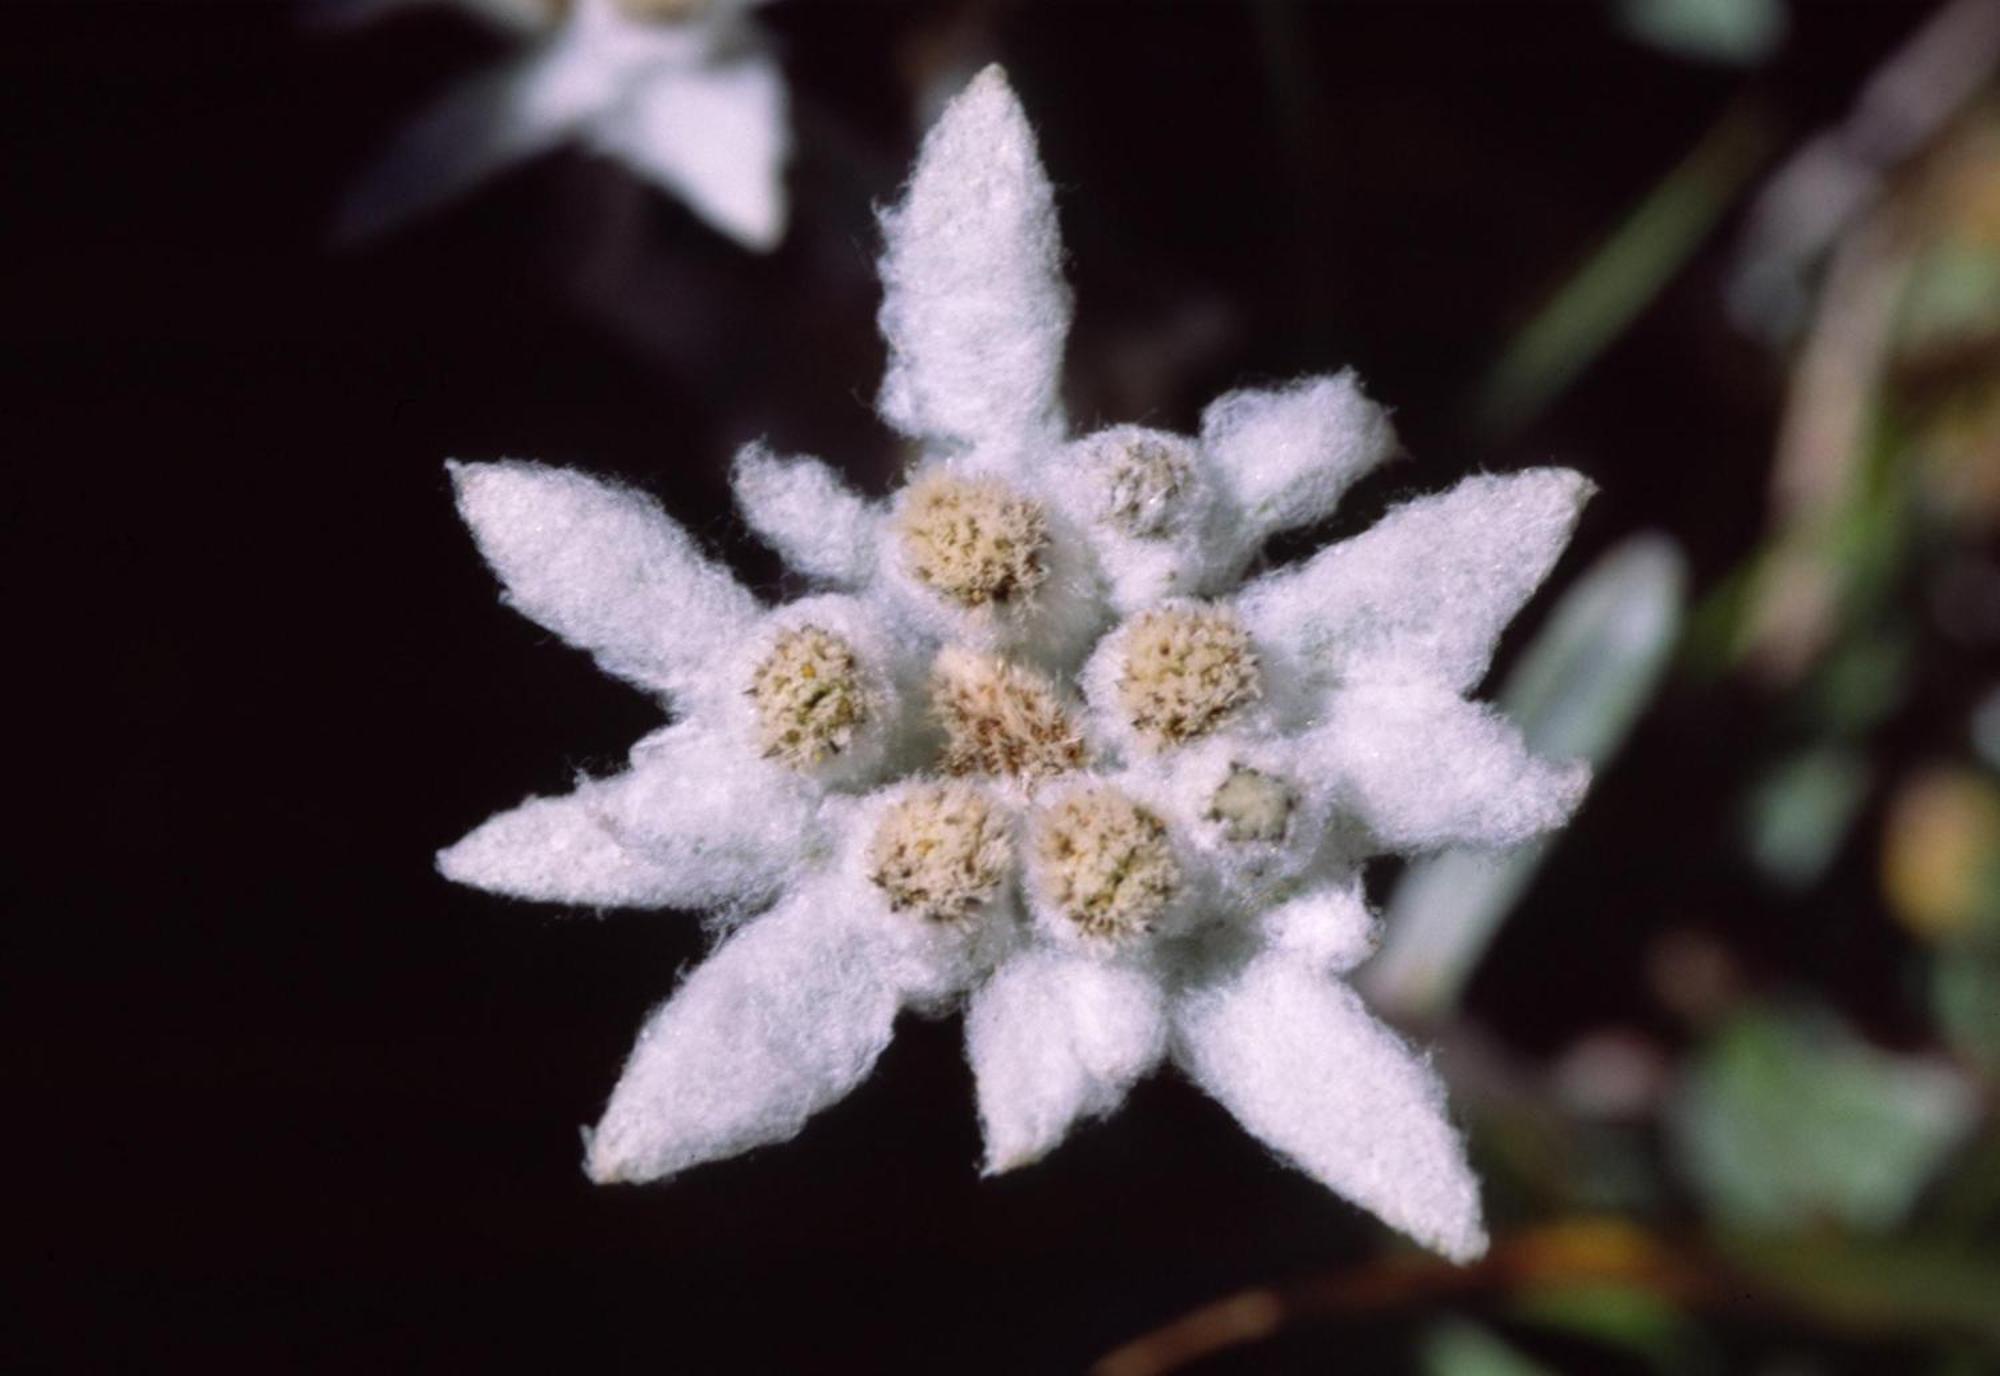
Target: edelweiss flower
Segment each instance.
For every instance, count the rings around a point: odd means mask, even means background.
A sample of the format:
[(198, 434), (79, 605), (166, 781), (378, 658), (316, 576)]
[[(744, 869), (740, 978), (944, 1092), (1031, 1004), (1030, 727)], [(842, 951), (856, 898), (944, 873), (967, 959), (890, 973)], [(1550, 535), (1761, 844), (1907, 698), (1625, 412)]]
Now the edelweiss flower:
[[(575, 0), (568, 4), (526, 6), (545, 13), (552, 29), (523, 56), (454, 90), (407, 129), (348, 197), (338, 232), (349, 239), (370, 236), (455, 198), (488, 177), (573, 139), (683, 199), (704, 220), (751, 249), (769, 250), (781, 239), (787, 214), (782, 172), (789, 150), (784, 79), (743, 12), (759, 0)], [(513, 16), (524, 7), (511, 3), (500, 11)]]
[(1462, 1261), (1485, 1248), (1478, 1195), (1434, 1073), (1338, 979), (1374, 945), (1359, 866), (1374, 853), (1513, 844), (1564, 821), (1582, 794), (1584, 769), (1533, 759), (1510, 724), (1460, 696), (1482, 677), (1501, 628), (1554, 565), (1588, 487), (1561, 469), (1476, 479), (1394, 510), (1372, 529), (1295, 566), (1237, 582), (1269, 534), (1324, 517), (1349, 485), (1395, 449), (1389, 421), (1346, 373), (1219, 399), (1192, 438), (1125, 425), (1071, 439), (1057, 397), (1069, 312), (1051, 191), (1022, 112), (997, 68), (954, 101), (927, 139), (904, 200), (886, 215), (883, 415), (923, 447), (904, 487), (881, 503), (851, 492), (826, 465), (751, 448), (738, 458), (736, 489), (750, 526), (829, 591), (768, 611), (713, 564), (645, 497), (520, 463), (455, 467), (461, 509), (518, 608), (682, 710), (683, 720), (635, 748), (628, 772), (497, 816), (439, 858), (448, 877), (507, 893), (597, 905), (721, 907), (742, 923), (650, 1018), (588, 1148), (595, 1179), (645, 1180), (787, 1137), (869, 1074), (901, 1010), (963, 1010), (990, 1172), (1031, 1162), (1169, 1058), (1265, 1142), (1331, 1188), (1427, 1245)]

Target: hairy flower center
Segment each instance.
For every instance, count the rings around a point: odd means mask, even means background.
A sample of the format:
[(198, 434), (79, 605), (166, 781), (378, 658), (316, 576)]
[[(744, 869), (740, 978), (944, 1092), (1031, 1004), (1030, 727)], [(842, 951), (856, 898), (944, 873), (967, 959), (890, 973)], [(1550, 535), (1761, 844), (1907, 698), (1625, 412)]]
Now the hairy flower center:
[(1140, 437), (1120, 442), (1105, 477), (1104, 519), (1126, 534), (1140, 538), (1159, 538), (1170, 532), (1179, 517), (1182, 500), (1194, 480), (1191, 463), (1162, 438)]
[(946, 733), (943, 768), (954, 775), (979, 774), (1034, 779), (1077, 769), (1087, 758), (1081, 735), (1052, 685), (1039, 674), (996, 657), (950, 646), (939, 654), (932, 671), (933, 705)]
[(1045, 514), (1040, 506), (995, 481), (934, 474), (911, 487), (899, 519), (899, 535), (910, 569), (921, 582), (961, 607), (974, 608), (1013, 602), (1031, 595), (1046, 577), (1045, 555), (1048, 538)]
[(1232, 842), (1274, 842), (1284, 838), (1296, 800), (1292, 790), (1276, 777), (1237, 764), (1211, 797), (1207, 813), (1210, 819), (1221, 823), (1225, 837)]
[(1147, 933), (1180, 887), (1181, 875), (1163, 821), (1112, 787), (1098, 786), (1074, 792), (1037, 815), (1032, 848), (1045, 893), (1065, 918), (1087, 936), (1115, 942)]
[(885, 894), (893, 911), (913, 913), (931, 923), (954, 924), (965, 921), (996, 894), (1012, 863), (1013, 845), (1004, 819), (977, 789), (962, 782), (923, 786), (885, 811), (868, 850), (869, 877)]
[(1212, 731), (1237, 709), (1258, 697), (1261, 691), (1257, 661), (1248, 636), (1232, 613), (1216, 608), (1162, 608), (1143, 613), (1132, 622), (1126, 634), (1124, 670), (1118, 684), (1119, 705), (1130, 725), (1151, 748), (1159, 750), (1190, 741)]
[(749, 692), (755, 705), (759, 742), (764, 754), (798, 770), (816, 766), (850, 746), (857, 730), (871, 717), (871, 705), (854, 650), (843, 638), (811, 625), (783, 631), (753, 673)]

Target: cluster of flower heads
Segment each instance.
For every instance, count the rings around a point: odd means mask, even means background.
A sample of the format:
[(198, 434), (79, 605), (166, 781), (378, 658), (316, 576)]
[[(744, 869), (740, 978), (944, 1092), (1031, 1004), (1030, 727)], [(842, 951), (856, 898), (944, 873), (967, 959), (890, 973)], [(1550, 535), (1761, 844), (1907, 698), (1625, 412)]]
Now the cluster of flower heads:
[(783, 236), (788, 212), (782, 172), (790, 151), (786, 86), (749, 12), (762, 0), (462, 0), (468, 6), (531, 39), (520, 57), (460, 84), (416, 119), (352, 189), (342, 210), (339, 234), (351, 240), (381, 233), (455, 198), (513, 165), (571, 143), (610, 158), (679, 199), (709, 224), (752, 250), (770, 250)]
[(1395, 451), (1389, 420), (1346, 373), (1222, 397), (1192, 437), (1129, 426), (1069, 437), (1057, 393), (1070, 310), (1051, 191), (1023, 114), (999, 69), (988, 69), (949, 107), (927, 138), (904, 200), (885, 215), (885, 418), (923, 446), (905, 487), (883, 502), (854, 493), (825, 464), (749, 448), (735, 463), (735, 491), (748, 524), (825, 592), (763, 606), (643, 495), (566, 471), (515, 462), (453, 466), (460, 509), (517, 608), (668, 702), (678, 719), (634, 748), (627, 771), (497, 815), (439, 857), (451, 879), (531, 899), (721, 911), (731, 931), (647, 1022), (587, 1151), (594, 1179), (644, 1181), (788, 1137), (868, 1075), (901, 1012), (962, 1009), (990, 1172), (1032, 1163), (1169, 1059), (1270, 1146), (1329, 1187), (1433, 1249), (1462, 1260), (1485, 1249), (1478, 1192), (1434, 1073), (1338, 979), (1374, 946), (1360, 865), (1375, 854), (1517, 843), (1565, 821), (1585, 789), (1585, 768), (1533, 758), (1512, 726), (1462, 695), (1482, 677), (1501, 628), (1553, 566), (1589, 486), (1562, 469), (1469, 479), (1301, 562), (1242, 581), (1268, 536), (1324, 518), (1350, 484)]

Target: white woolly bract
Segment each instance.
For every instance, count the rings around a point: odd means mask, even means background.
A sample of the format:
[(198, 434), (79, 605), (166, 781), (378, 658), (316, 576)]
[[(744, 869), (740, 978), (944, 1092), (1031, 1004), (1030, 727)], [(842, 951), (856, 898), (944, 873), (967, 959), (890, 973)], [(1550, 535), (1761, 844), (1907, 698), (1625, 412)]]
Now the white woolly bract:
[(1395, 685), (1364, 684), (1334, 692), (1328, 699), (1324, 726), (1303, 744), (1303, 752), (1333, 785), (1340, 810), (1365, 826), (1378, 852), (1411, 853), (1456, 846), (1499, 848), (1516, 845), (1566, 822), (1588, 787), (1590, 770), (1583, 762), (1549, 762), (1529, 754), (1519, 730), (1493, 710), (1431, 685), (1410, 683)]
[(1201, 443), (1212, 472), (1236, 508), (1238, 521), (1229, 536), (1245, 558), (1269, 535), (1329, 516), (1349, 486), (1396, 451), (1396, 437), (1386, 410), (1367, 399), (1351, 369), (1334, 376), (1306, 379), (1277, 390), (1246, 390), (1229, 393), (1211, 404), (1202, 415)]
[(846, 1095), (865, 1078), (888, 1043), (900, 1001), (869, 958), (867, 940), (841, 914), (825, 910), (807, 890), (727, 939), (648, 1020), (590, 1141), (587, 1171), (599, 1183), (652, 1180), (797, 1134), (811, 1115)]
[[(685, 872), (668, 859), (655, 859), (623, 843), (611, 827), (603, 804), (623, 783), (606, 781), (585, 784), (569, 796), (531, 799), (486, 821), (436, 857), (440, 873), (455, 882), (518, 898), (594, 908), (674, 906), (691, 895)], [(698, 887), (691, 892), (697, 899), (708, 896)]]
[(578, 0), (564, 21), (517, 60), (474, 77), (445, 94), (401, 133), (344, 198), (335, 237), (351, 241), (377, 236), (447, 203), (508, 168), (572, 140), (615, 158), (637, 175), (680, 197), (707, 222), (753, 250), (768, 250), (781, 238), (787, 212), (782, 172), (790, 151), (786, 93), (779, 70), (758, 44), (754, 27), (741, 21), (739, 4), (716, 4), (678, 23), (634, 17), (609, 0)]
[(1186, 997), (1176, 1008), (1173, 1047), (1177, 1062), (1253, 1134), (1326, 1186), (1441, 1254), (1463, 1264), (1486, 1250), (1477, 1183), (1465, 1160), (1462, 1143), (1446, 1117), (1443, 1086), (1436, 1076), (1401, 1040), (1367, 1013), (1358, 995), (1283, 952), (1270, 953)]
[(844, 588), (858, 588), (874, 575), (881, 539), (882, 511), (850, 488), (836, 473), (817, 459), (780, 457), (758, 443), (739, 451), (732, 472), (732, 486), (738, 506), (750, 528), (795, 570)]
[(1158, 979), (1143, 970), (1045, 950), (1029, 950), (1005, 962), (974, 995), (966, 1019), (967, 1056), (974, 1075), (986, 1150), (985, 1171), (994, 1175), (1032, 1163), (1057, 1146), (1078, 1120), (1111, 1112), (1122, 1102), (1129, 1087), (1158, 1064), (1167, 1043), (1166, 995)]
[(649, 496), (568, 471), (525, 462), (450, 464), (460, 513), (518, 611), (588, 652), (608, 671), (662, 694), (680, 694), (703, 682), (708, 666), (735, 642), (759, 610), (755, 600), (727, 571), (702, 556), (684, 530), (665, 516)]
[(951, 103), (926, 137), (903, 200), (881, 217), (886, 247), (880, 266), (885, 292), (879, 320), (891, 354), (878, 405), (886, 420), (910, 436), (965, 446), (992, 444), (1010, 447), (1052, 437), (1060, 425), (1060, 369), (1071, 309), (1070, 293), (1060, 274), (1061, 245), (1052, 193), (1024, 113), (999, 67), (988, 67)]
[(1285, 646), (1302, 678), (1325, 685), (1353, 679), (1427, 679), (1462, 692), (1483, 677), (1501, 630), (1548, 573), (1568, 540), (1591, 483), (1570, 469), (1537, 469), (1511, 475), (1468, 478), (1446, 493), (1407, 502), (1364, 533), (1320, 552), (1301, 566), (1269, 575), (1249, 585), (1235, 602), (1261, 644)]
[(1368, 958), (1376, 948), (1380, 924), (1367, 905), (1359, 871), (1351, 869), (1325, 878), (1292, 898), (1260, 910), (1255, 919), (1256, 936), (1266, 947), (1287, 953), (1310, 969), (1336, 975), (1347, 972)]
[(682, 199), (702, 218), (753, 251), (770, 251), (782, 239), (787, 219), (787, 200), (781, 172), (790, 154), (787, 92), (781, 71), (767, 56), (753, 54), (642, 80), (580, 130), (583, 142)]
[(456, 882), (516, 897), (590, 907), (732, 908), (769, 900), (798, 878), (800, 862), (824, 850), (826, 841), (814, 794), (804, 782), (769, 767), (743, 768), (741, 753), (726, 741), (682, 726), (660, 733), (635, 747), (630, 769), (615, 777), (581, 783), (570, 795), (532, 800), (496, 815), (438, 856), (439, 871)]

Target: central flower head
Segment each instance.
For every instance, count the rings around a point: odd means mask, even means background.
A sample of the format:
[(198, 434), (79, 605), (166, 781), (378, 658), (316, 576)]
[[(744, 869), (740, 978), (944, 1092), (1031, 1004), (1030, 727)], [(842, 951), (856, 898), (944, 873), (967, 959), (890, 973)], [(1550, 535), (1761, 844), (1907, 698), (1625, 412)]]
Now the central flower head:
[(967, 920), (995, 896), (1012, 867), (1013, 847), (1006, 820), (976, 787), (955, 782), (919, 787), (884, 812), (868, 849), (868, 876), (886, 896), (893, 911), (908, 911), (933, 924), (958, 924)]
[(1207, 734), (1261, 694), (1257, 660), (1248, 635), (1234, 615), (1220, 608), (1185, 606), (1150, 609), (1131, 621), (1125, 631), (1123, 668), (1117, 686), (1118, 704), (1130, 727), (1150, 750), (1161, 751)]
[(995, 480), (934, 473), (917, 481), (909, 490), (898, 520), (898, 535), (909, 569), (919, 581), (955, 605), (969, 609), (1014, 605), (1028, 599), (1047, 577), (1048, 518), (1040, 505)]
[(758, 739), (765, 755), (797, 769), (810, 769), (846, 749), (873, 713), (855, 650), (843, 639), (816, 626), (806, 625), (782, 632), (753, 672), (749, 693), (755, 708)]
[(950, 646), (938, 655), (932, 671), (933, 705), (946, 733), (943, 768), (953, 775), (985, 775), (1034, 780), (1080, 768), (1088, 756), (1080, 731), (1053, 684), (1038, 673), (995, 656)]
[(1033, 860), (1039, 885), (1049, 904), (1080, 936), (1108, 944), (1125, 944), (1152, 931), (1181, 886), (1182, 874), (1164, 821), (1111, 786), (1095, 785), (1079, 789), (1036, 814), (1033, 836)]

